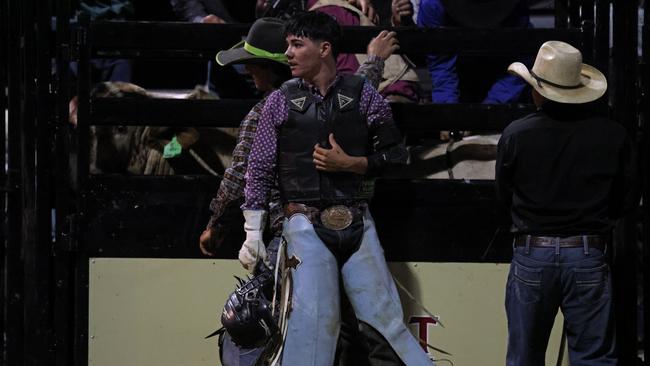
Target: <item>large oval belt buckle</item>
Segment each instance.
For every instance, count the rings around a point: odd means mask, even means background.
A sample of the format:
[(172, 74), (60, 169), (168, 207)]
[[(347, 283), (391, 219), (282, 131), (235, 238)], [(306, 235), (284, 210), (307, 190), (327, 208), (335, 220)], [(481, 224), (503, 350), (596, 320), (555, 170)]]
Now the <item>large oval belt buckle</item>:
[(350, 226), (353, 220), (353, 216), (351, 211), (348, 207), (341, 205), (336, 205), (327, 208), (322, 211), (320, 217), (322, 224), (327, 228), (331, 230), (342, 230)]

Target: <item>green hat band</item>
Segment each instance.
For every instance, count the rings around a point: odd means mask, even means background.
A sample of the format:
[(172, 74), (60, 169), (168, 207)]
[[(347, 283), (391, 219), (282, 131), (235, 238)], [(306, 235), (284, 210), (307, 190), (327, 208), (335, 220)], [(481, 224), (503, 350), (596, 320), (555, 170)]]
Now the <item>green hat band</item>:
[(244, 42), (244, 49), (253, 55), (270, 59), (271, 60), (285, 64), (288, 64), (287, 58), (284, 53), (272, 53), (259, 48), (253, 46), (246, 42)]

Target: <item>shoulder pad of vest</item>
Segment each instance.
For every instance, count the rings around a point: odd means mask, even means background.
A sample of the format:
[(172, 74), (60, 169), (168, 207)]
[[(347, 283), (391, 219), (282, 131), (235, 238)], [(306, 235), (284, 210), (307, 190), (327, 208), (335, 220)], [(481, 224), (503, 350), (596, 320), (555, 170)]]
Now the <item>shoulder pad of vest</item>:
[(295, 78), (285, 82), (280, 88), (284, 94), (287, 100), (290, 109), (296, 111), (300, 112), (304, 112), (308, 108), (311, 103), (311, 99), (310, 94), (308, 91), (301, 88), (301, 82), (299, 78)]
[(343, 111), (353, 108), (353, 106), (358, 105), (358, 100), (361, 95), (361, 91), (365, 82), (365, 78), (355, 75), (346, 75), (341, 78), (336, 97), (336, 101), (340, 110)]

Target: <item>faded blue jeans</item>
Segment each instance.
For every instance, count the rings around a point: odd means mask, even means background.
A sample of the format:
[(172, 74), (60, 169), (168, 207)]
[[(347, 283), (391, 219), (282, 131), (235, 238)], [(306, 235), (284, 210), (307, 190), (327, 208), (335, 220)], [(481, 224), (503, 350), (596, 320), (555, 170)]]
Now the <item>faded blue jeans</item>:
[(529, 366), (544, 365), (546, 349), (557, 311), (561, 309), (565, 319), (564, 325), (567, 336), (570, 362), (571, 366), (598, 365), (616, 365), (615, 336), (612, 306), (610, 271), (603, 252), (592, 247), (564, 248), (558, 246), (554, 248), (526, 247), (515, 247), (507, 283), (505, 304), (508, 322), (508, 345), (506, 366)]
[[(307, 216), (297, 213), (284, 221), (283, 234), (287, 240), (287, 257), (298, 259), (298, 264), (291, 268), (292, 283), (291, 312), (288, 319), (287, 333), (282, 356), (282, 366), (333, 366), (341, 322), (340, 309), (340, 281), (358, 320), (370, 326), (385, 339), (392, 349), (404, 364), (411, 366), (430, 366), (435, 365), (403, 322), (403, 312), (399, 296), (392, 276), (388, 269), (371, 214), (366, 209), (363, 218), (363, 232), (360, 246), (340, 268), (334, 254), (322, 240)], [(332, 237), (344, 238), (345, 229)], [(328, 243), (333, 247), (340, 247), (339, 243)], [(370, 359), (376, 357), (371, 352)]]

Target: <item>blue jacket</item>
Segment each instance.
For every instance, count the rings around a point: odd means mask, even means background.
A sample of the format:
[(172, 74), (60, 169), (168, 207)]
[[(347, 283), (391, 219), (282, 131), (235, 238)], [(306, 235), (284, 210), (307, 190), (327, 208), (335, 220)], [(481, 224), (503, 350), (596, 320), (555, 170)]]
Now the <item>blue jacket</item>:
[[(457, 55), (428, 54), (426, 58), (429, 71), (432, 82), (432, 103), (459, 103), (459, 81), (456, 68)], [(493, 84), (483, 102), (487, 104), (510, 103), (517, 101), (526, 84), (522, 79), (512, 75), (505, 75)], [(446, 13), (441, 0), (422, 0), (420, 6), (417, 18), (418, 27), (431, 28), (446, 26), (458, 26)], [(525, 28), (532, 27), (525, 6), (526, 1), (522, 1), (522, 6), (518, 6), (512, 15), (503, 22), (503, 27), (518, 27)]]

